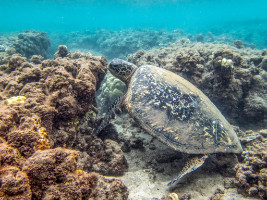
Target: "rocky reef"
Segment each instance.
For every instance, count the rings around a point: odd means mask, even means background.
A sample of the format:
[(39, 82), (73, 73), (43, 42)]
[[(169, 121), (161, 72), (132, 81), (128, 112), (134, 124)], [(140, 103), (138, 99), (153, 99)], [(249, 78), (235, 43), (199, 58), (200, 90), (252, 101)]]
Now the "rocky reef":
[[(84, 54), (78, 52), (65, 56), (59, 53), (55, 60), (46, 60), (38, 64), (16, 54), (10, 58), (7, 64), (1, 66), (0, 71), (0, 135), (1, 139), (0, 148), (1, 153), (0, 160), (0, 176), (1, 180), (0, 197), (6, 199), (44, 199), (55, 199), (59, 198), (66, 199), (127, 199), (128, 191), (125, 185), (120, 180), (107, 179), (93, 172), (97, 172), (107, 175), (121, 175), (127, 167), (125, 158), (118, 144), (111, 140), (102, 140), (91, 134), (94, 127), (97, 113), (95, 94), (106, 72), (107, 60), (103, 57), (97, 57), (90, 54)], [(63, 46), (58, 49), (63, 49), (68, 52), (67, 48)]]
[(37, 55), (42, 59), (46, 59), (50, 57), (50, 46), (51, 46), (49, 37), (48, 36), (45, 32), (35, 31), (25, 31), (17, 34), (15, 33), (7, 35), (4, 35), (0, 37), (0, 65), (5, 64), (7, 64), (10, 58), (16, 54), (23, 56), (27, 58), (31, 58), (32, 56)]
[(89, 31), (73, 32), (68, 34), (60, 35), (51, 35), (52, 40), (57, 44), (66, 44), (72, 51), (79, 50), (87, 52), (88, 51), (92, 52), (96, 55), (103, 55), (109, 59), (116, 57), (123, 58), (129, 54), (133, 53), (141, 49), (149, 49), (157, 47), (161, 47), (165, 46), (169, 43), (174, 42), (184, 36), (184, 32), (180, 30), (175, 30), (171, 32), (164, 31), (150, 30), (141, 30), (130, 29), (117, 31), (100, 29), (102, 30)]
[(240, 49), (235, 47), (222, 44), (198, 43), (192, 43), (188, 40), (182, 40), (164, 48), (154, 49), (147, 51), (141, 50), (129, 56), (128, 60), (139, 66), (145, 64), (150, 64), (164, 68), (182, 76), (195, 85), (204, 92), (231, 122), (236, 124), (243, 125), (250, 124), (255, 127), (267, 125), (266, 117), (267, 101), (265, 90), (267, 90), (266, 55), (266, 50), (260, 51), (246, 48)]
[(177, 29), (172, 31), (147, 29), (134, 29), (112, 30), (98, 29), (96, 30), (81, 31), (58, 34), (50, 34), (51, 40), (52, 42), (53, 40), (52, 51), (55, 52), (58, 45), (64, 44), (68, 46), (72, 51), (79, 50), (83, 52), (91, 52), (96, 55), (104, 55), (107, 59), (118, 58), (126, 58), (128, 54), (131, 54), (139, 50), (149, 50), (153, 48), (157, 48), (166, 47), (169, 43), (173, 43), (182, 39), (186, 39), (195, 42), (219, 44), (226, 44), (234, 46), (241, 49), (244, 48), (258, 48), (262, 49), (265, 46), (262, 42), (263, 35), (255, 38), (253, 36), (256, 32), (244, 33), (222, 32), (220, 31), (210, 32), (195, 34), (186, 33), (185, 31)]
[[(243, 129), (235, 128), (245, 150), (242, 155), (220, 154), (210, 155), (205, 164), (197, 171), (184, 178), (175, 188), (167, 188), (167, 183), (175, 177), (191, 155), (177, 152), (152, 137), (139, 128), (135, 121), (126, 114), (121, 115), (98, 136), (92, 135), (93, 130), (99, 122), (97, 116), (106, 112), (110, 104), (119, 96), (123, 95), (126, 89), (123, 83), (106, 72), (107, 61), (105, 57), (77, 51), (73, 53), (64, 45), (59, 46), (53, 60), (42, 60), (49, 55), (41, 51), (48, 46), (45, 34), (28, 31), (12, 37), (21, 48), (4, 40), (1, 52), (0, 79), (0, 199), (134, 199), (204, 199), (222, 200), (231, 198), (240, 199), (266, 199), (266, 129), (267, 51), (254, 50), (246, 48), (249, 44), (229, 39), (234, 45), (204, 43), (213, 37), (200, 34), (196, 36), (185, 35), (180, 31), (169, 33), (162, 31), (137, 30), (117, 31), (98, 30), (62, 36), (61, 41), (71, 44), (71, 49), (89, 50), (112, 57), (123, 57), (137, 50), (127, 59), (137, 65), (152, 64), (172, 71), (182, 76), (194, 84), (206, 94), (232, 123), (238, 125)], [(28, 51), (23, 46), (35, 45), (39, 50)], [(225, 38), (214, 37), (212, 42), (225, 42)], [(120, 176), (119, 180), (112, 177), (106, 178), (105, 176)], [(167, 46), (167, 43), (177, 41)], [(249, 127), (254, 130), (246, 131)], [(159, 49), (147, 50), (155, 47)]]
[(246, 196), (255, 197), (259, 197), (262, 199), (267, 199), (267, 148), (266, 150), (267, 144), (267, 129), (263, 129), (256, 132), (251, 131), (241, 132), (240, 134), (242, 143), (244, 148), (243, 157), (243, 161), (236, 166), (236, 175), (235, 184), (239, 192)]

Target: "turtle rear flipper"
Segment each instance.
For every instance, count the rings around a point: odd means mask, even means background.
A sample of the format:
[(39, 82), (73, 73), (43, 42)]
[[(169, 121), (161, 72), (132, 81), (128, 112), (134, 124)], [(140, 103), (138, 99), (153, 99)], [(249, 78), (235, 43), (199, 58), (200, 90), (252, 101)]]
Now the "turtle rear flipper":
[(101, 119), (99, 124), (101, 124), (95, 129), (94, 129), (93, 133), (94, 135), (98, 135), (112, 120), (116, 119), (117, 115), (121, 114), (123, 109), (124, 102), (125, 96), (122, 96), (118, 98), (113, 102), (104, 118)]
[(186, 164), (178, 175), (178, 177), (172, 181), (168, 183), (168, 186), (180, 181), (182, 177), (186, 176), (185, 175), (190, 173), (194, 171), (203, 165), (208, 156), (209, 155), (205, 155), (201, 157), (197, 157), (197, 156), (192, 158), (186, 162)]

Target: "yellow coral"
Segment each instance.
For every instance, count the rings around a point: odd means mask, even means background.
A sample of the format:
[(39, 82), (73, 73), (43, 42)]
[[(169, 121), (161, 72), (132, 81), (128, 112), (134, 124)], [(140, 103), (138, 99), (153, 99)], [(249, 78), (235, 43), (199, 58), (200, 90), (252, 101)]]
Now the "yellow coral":
[(10, 99), (6, 99), (7, 105), (22, 104), (25, 102), (26, 98), (25, 96), (15, 96), (13, 97), (8, 98)]

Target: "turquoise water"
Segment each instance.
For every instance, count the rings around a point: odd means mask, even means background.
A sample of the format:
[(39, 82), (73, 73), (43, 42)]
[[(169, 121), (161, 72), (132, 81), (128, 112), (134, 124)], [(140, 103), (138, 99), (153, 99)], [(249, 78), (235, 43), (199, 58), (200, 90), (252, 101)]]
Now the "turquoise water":
[(74, 31), (103, 28), (117, 30), (131, 28), (141, 28), (164, 29), (168, 30), (177, 29), (182, 29), (187, 32), (194, 33), (212, 31), (217, 31), (222, 32), (232, 30), (249, 29), (262, 30), (266, 31), (267, 23), (267, 0), (216, 0), (168, 0), (164, 1), (156, 0), (139, 0), (134, 1), (118, 0), (78, 0), (74, 1), (68, 0), (45, 0), (25, 1), (11, 0), (1, 1), (0, 24), (0, 32), (22, 31), (20, 30), (30, 29), (46, 31)]

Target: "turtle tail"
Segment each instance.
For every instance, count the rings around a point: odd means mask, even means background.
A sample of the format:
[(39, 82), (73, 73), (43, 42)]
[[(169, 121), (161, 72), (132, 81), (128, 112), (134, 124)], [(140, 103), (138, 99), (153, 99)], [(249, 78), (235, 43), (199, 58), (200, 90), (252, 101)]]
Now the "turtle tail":
[(109, 109), (106, 115), (100, 121), (100, 125), (96, 128), (94, 129), (93, 133), (94, 135), (98, 135), (112, 120), (116, 119), (117, 115), (121, 114), (123, 110), (123, 105), (125, 97), (126, 96), (122, 96), (118, 98), (112, 103), (112, 104)]

